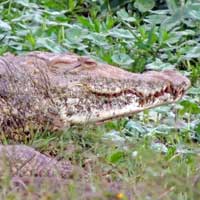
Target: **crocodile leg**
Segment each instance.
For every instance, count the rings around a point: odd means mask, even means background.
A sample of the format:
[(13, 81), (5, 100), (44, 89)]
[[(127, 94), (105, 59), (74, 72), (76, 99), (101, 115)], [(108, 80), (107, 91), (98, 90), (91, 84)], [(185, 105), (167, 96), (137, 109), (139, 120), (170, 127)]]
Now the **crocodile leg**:
[(55, 159), (42, 154), (30, 147), (23, 145), (0, 145), (0, 175), (4, 174), (6, 171), (12, 176), (20, 176), (20, 177), (24, 176), (51, 177), (57, 176), (58, 177), (65, 178), (72, 174), (73, 168), (72, 170), (72, 165), (67, 161), (58, 161)]

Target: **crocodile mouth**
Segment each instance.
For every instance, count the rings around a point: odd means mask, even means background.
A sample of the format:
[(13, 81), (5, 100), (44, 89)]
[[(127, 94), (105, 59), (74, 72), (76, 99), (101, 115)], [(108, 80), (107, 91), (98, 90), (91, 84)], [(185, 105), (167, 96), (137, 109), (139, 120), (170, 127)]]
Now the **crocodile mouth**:
[(175, 88), (171, 85), (168, 85), (164, 87), (159, 91), (156, 91), (152, 93), (148, 94), (142, 93), (143, 92), (136, 90), (138, 89), (124, 89), (120, 91), (104, 91), (90, 90), (91, 93), (96, 95), (97, 97), (101, 97), (114, 98), (122, 96), (134, 96), (138, 99), (138, 103), (141, 108), (147, 104), (154, 104), (159, 98), (161, 102), (168, 101), (176, 101), (182, 97), (186, 90), (184, 87), (179, 87)]
[[(111, 88), (104, 88), (100, 86), (98, 87), (94, 85), (87, 86), (88, 98), (84, 104), (89, 106), (83, 111), (79, 110), (79, 112), (70, 116), (64, 117), (73, 124), (80, 124), (90, 122), (103, 122), (111, 119), (118, 118), (125, 116), (130, 116), (135, 113), (164, 104), (173, 103), (177, 101), (182, 97), (190, 85), (186, 82), (181, 82), (181, 84), (174, 85), (168, 81), (164, 84), (159, 82), (154, 84), (150, 83), (143, 84), (144, 87), (137, 85), (125, 87), (121, 89), (120, 87)], [(133, 84), (133, 82), (126, 80), (129, 85)], [(102, 84), (107, 86), (110, 84)], [(126, 85), (124, 82), (122, 85)], [(79, 109), (81, 108), (79, 105)]]

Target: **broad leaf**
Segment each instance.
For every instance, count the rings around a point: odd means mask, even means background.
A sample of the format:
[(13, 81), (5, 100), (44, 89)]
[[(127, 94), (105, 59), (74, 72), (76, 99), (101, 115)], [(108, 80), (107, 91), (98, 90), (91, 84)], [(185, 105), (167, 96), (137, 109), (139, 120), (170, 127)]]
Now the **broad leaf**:
[(129, 65), (133, 63), (134, 62), (129, 55), (122, 53), (116, 53), (118, 54), (114, 54), (112, 57), (112, 61), (117, 64), (121, 66), (125, 65)]
[(155, 1), (153, 0), (136, 0), (134, 4), (135, 8), (136, 8), (141, 12), (145, 12), (151, 10), (155, 5)]
[(160, 70), (158, 71), (165, 69), (173, 69), (176, 67), (174, 66), (169, 63), (165, 62), (165, 63), (161, 61), (161, 60), (157, 58), (156, 61), (155, 61), (151, 63), (147, 64), (145, 68), (151, 70)]
[(130, 17), (127, 12), (123, 9), (121, 9), (121, 10), (117, 12), (118, 17), (119, 17), (123, 20), (129, 22), (135, 22), (136, 21), (135, 17)]

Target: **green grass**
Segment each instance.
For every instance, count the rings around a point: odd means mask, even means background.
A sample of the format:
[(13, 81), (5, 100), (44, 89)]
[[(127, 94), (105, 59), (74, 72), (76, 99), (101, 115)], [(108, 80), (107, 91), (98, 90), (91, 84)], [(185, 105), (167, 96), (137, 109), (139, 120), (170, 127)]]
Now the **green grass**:
[[(71, 161), (73, 165), (77, 167), (72, 177), (65, 183), (66, 180), (63, 180), (61, 186), (57, 187), (51, 184), (59, 185), (54, 181), (45, 180), (41, 183), (42, 187), (37, 188), (39, 180), (35, 180), (36, 184), (30, 180), (30, 183), (25, 190), (28, 199), (33, 199), (34, 196), (41, 196), (41, 199), (64, 199), (67, 197), (70, 199), (115, 199), (121, 192), (125, 199), (131, 196), (132, 199), (198, 199), (200, 186), (199, 179), (199, 169), (200, 165), (199, 152), (195, 152), (198, 148), (199, 144), (186, 140), (176, 132), (169, 133), (165, 138), (165, 143), (168, 148), (167, 153), (152, 149), (152, 142), (158, 142), (160, 138), (155, 135), (132, 139), (130, 137), (126, 138), (122, 135), (125, 140), (123, 144), (117, 143), (108, 139), (102, 139), (103, 131), (108, 129), (101, 126), (96, 129), (91, 127), (84, 130), (76, 129), (71, 130), (58, 136), (45, 134), (35, 139), (31, 145), (35, 147), (39, 150), (48, 154), (55, 153), (58, 158), (63, 158)], [(9, 181), (8, 177), (3, 177), (3, 181), (1, 181), (1, 199), (21, 199), (24, 194), (17, 192), (13, 189), (10, 189)], [(184, 145), (184, 148), (177, 148)], [(80, 175), (84, 172), (84, 176)]]
[[(24, 199), (24, 194), (29, 199), (41, 199), (45, 200), (64, 199), (125, 199), (134, 199), (138, 200), (151, 199), (197, 200), (200, 195), (200, 179), (199, 175), (200, 165), (200, 64), (199, 58), (200, 54), (199, 36), (200, 28), (200, 3), (191, 0), (183, 1), (170, 0), (161, 4), (162, 1), (144, 1), (140, 0), (132, 1), (77, 1), (57, 1), (49, 0), (35, 1), (8, 0), (0, 3), (0, 55), (9, 52), (20, 54), (28, 51), (41, 50), (56, 52), (71, 51), (83, 55), (89, 55), (100, 61), (106, 62), (134, 72), (140, 72), (151, 69), (156, 70), (171, 68), (179, 70), (190, 78), (192, 86), (185, 97), (174, 105), (169, 105), (157, 108), (140, 113), (130, 118), (115, 120), (99, 126), (92, 125), (83, 127), (73, 127), (62, 133), (38, 133), (29, 141), (25, 143), (48, 155), (53, 155), (60, 159), (70, 160), (76, 169), (72, 177), (67, 180), (60, 181), (52, 180), (29, 180), (31, 184), (25, 184), (22, 191), (10, 186), (11, 178), (6, 174), (1, 178), (0, 187), (0, 198), (9, 200)], [(17, 180), (20, 186), (24, 185), (22, 180)]]

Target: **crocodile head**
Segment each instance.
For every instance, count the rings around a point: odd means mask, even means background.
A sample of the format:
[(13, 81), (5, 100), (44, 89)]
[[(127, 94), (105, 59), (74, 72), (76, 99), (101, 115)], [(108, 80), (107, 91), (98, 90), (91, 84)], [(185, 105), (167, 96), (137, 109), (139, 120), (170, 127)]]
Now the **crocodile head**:
[(134, 74), (113, 66), (96, 62), (89, 58), (67, 53), (59, 54), (40, 52), (33, 52), (22, 56), (7, 55), (0, 58), (0, 95), (1, 101), (0, 105), (5, 111), (1, 118), (12, 118), (16, 120), (15, 126), (18, 126), (20, 120), (28, 122), (33, 121), (35, 125), (39, 121), (41, 126), (49, 120), (53, 126), (64, 127), (69, 124), (81, 124), (91, 122), (100, 122), (111, 119), (124, 116), (129, 116), (135, 113), (160, 105), (175, 102), (181, 98), (190, 85), (190, 81), (178, 72), (169, 70), (158, 72), (154, 71), (146, 72), (142, 74)]

